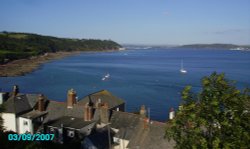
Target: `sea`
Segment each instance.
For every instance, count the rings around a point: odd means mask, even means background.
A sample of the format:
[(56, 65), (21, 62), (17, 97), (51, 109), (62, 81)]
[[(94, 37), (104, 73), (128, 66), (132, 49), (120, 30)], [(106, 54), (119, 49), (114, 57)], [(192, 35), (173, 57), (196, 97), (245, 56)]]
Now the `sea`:
[[(126, 104), (126, 111), (131, 112), (135, 112), (139, 110), (141, 105), (145, 105), (150, 113), (150, 118), (154, 120), (165, 122), (168, 118), (170, 108), (177, 109), (181, 101), (181, 93), (185, 86), (191, 85), (193, 91), (197, 93), (201, 90), (201, 81), (204, 76), (207, 76), (214, 72), (221, 73), (225, 73), (226, 78), (230, 80), (236, 80), (235, 85), (241, 90), (250, 86), (250, 51), (235, 51), (227, 49), (201, 49), (169, 48), (135, 48), (137, 49), (130, 48), (122, 51), (102, 52), (87, 52), (42, 64), (39, 68), (33, 72), (29, 73), (24, 76), (14, 77), (0, 77), (0, 91), (11, 91), (13, 85), (19, 85), (20, 92), (25, 93), (42, 93), (50, 99), (58, 101), (66, 101), (67, 95), (67, 91), (72, 88), (77, 91), (78, 100), (89, 94), (105, 89), (109, 91), (116, 96), (125, 100)], [(188, 71), (186, 74), (180, 73), (181, 63), (183, 61), (183, 68)], [(111, 76), (103, 79), (108, 74)]]

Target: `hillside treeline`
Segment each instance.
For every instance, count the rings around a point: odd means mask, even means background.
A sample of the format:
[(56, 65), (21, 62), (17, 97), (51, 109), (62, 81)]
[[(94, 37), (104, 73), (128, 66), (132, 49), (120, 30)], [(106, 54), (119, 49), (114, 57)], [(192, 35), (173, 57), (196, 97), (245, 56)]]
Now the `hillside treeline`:
[(5, 32), (1, 32), (0, 35), (0, 63), (2, 64), (10, 61), (24, 58), (28, 58), (32, 56), (36, 56), (44, 54), (49, 52), (68, 51), (91, 51), (112, 50), (117, 49), (121, 46), (115, 42), (110, 40), (83, 39), (58, 38), (57, 37), (37, 35), (38, 34), (19, 33)]

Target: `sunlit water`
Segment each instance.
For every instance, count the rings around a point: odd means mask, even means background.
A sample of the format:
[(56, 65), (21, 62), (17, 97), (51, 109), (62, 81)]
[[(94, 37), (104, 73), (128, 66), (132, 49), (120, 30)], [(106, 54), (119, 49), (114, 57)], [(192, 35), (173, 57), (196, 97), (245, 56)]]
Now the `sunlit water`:
[[(122, 98), (126, 101), (126, 110), (131, 112), (137, 110), (143, 104), (150, 108), (150, 114), (152, 119), (163, 121), (168, 120), (168, 112), (171, 107), (177, 108), (180, 101), (180, 93), (186, 85), (192, 85), (194, 91), (199, 91), (201, 78), (215, 71), (219, 72), (225, 72), (227, 78), (233, 80), (237, 80), (237, 87), (241, 89), (246, 87), (250, 87), (250, 52), (238, 51), (206, 49), (199, 50), (191, 49), (175, 49), (165, 49), (129, 50), (113, 52), (83, 53), (79, 55), (57, 60), (44, 64), (37, 70), (24, 76), (18, 77), (4, 77), (0, 78), (0, 88), (4, 91), (10, 91), (13, 85), (19, 85), (21, 92), (30, 93), (43, 93), (51, 99), (65, 102), (67, 90), (73, 88), (76, 90), (79, 98), (80, 99), (86, 95), (99, 90), (106, 89), (110, 91), (115, 95)], [(184, 68), (188, 71), (186, 75), (179, 72), (182, 59), (184, 63)], [(102, 78), (109, 72), (110, 78), (103, 81)]]

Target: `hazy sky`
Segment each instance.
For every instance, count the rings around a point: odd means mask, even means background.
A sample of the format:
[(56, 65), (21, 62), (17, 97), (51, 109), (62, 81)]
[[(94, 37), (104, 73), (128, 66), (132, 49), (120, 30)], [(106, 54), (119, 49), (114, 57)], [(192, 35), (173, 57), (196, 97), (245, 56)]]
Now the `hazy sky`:
[(0, 31), (5, 31), (28, 32), (61, 37), (86, 38), (111, 39), (120, 43), (164, 44), (179, 44), (202, 43), (222, 43), (245, 44), (250, 44), (250, 0), (0, 0)]

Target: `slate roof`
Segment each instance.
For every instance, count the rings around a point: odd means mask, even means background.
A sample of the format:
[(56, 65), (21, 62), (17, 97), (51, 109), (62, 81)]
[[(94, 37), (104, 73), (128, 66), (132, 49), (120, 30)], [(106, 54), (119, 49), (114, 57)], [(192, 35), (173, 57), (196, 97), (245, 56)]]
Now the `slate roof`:
[(38, 94), (19, 94), (15, 96), (12, 96), (3, 104), (5, 108), (5, 112), (7, 113), (11, 113), (20, 114), (24, 112), (26, 112), (33, 109), (36, 104), (38, 100)]
[(170, 149), (174, 148), (175, 144), (176, 143), (172, 140), (168, 141), (168, 139), (164, 138), (165, 133), (166, 125), (165, 123), (155, 122), (157, 121), (152, 121), (148, 124), (148, 128), (146, 128), (146, 129), (142, 127), (140, 130), (137, 130), (131, 139), (127, 147), (133, 149), (139, 148), (148, 149), (152, 149), (161, 148)]
[(133, 135), (139, 124), (142, 123), (143, 118), (141, 118), (141, 116), (137, 114), (130, 113), (118, 111), (113, 111), (110, 121), (111, 125), (110, 123), (111, 128), (119, 129), (119, 130), (115, 135), (115, 137), (124, 139), (129, 140)]
[(67, 108), (67, 103), (63, 102), (59, 102), (51, 100), (49, 100), (46, 109), (47, 112), (48, 110), (48, 114), (45, 119), (44, 122), (45, 123), (49, 121), (57, 119), (61, 117), (66, 116), (72, 117), (79, 118), (83, 119), (84, 117), (84, 106), (76, 105), (73, 106), (73, 108)]
[(110, 121), (112, 129), (113, 128), (119, 129), (122, 128), (129, 128), (133, 129), (137, 126), (141, 119), (142, 119), (140, 115), (131, 113), (124, 112), (118, 111), (112, 111), (112, 115)]
[(108, 103), (108, 105), (110, 109), (115, 107), (117, 106), (125, 103), (124, 100), (113, 95), (108, 91), (106, 90), (103, 90), (90, 94), (79, 101), (78, 102), (77, 104), (81, 105), (85, 105), (87, 102), (91, 101), (92, 103), (96, 103), (100, 98), (101, 100), (101, 102), (104, 103)]
[(135, 130), (130, 128), (126, 128), (122, 127), (123, 128), (120, 128), (118, 132), (114, 135), (114, 137), (123, 139), (127, 140), (131, 140), (130, 139), (132, 136)]
[(175, 144), (174, 140), (168, 141), (168, 140), (164, 138), (166, 125), (167, 124), (155, 121), (151, 121), (150, 123), (147, 123), (147, 128), (144, 120), (140, 115), (136, 114), (118, 111), (113, 111), (113, 113), (110, 120), (111, 126), (111, 127), (120, 130), (113, 136), (122, 139), (129, 140), (129, 143), (127, 147), (133, 149), (141, 148), (146, 149), (167, 148), (173, 148)]
[(19, 116), (22, 117), (30, 119), (34, 119), (41, 116), (46, 114), (47, 112), (48, 111), (43, 111), (41, 112), (37, 110), (33, 110), (29, 112)]
[(77, 118), (66, 116), (62, 116), (64, 117), (61, 117), (57, 119), (50, 121), (46, 124), (49, 126), (57, 127), (61, 127), (62, 123), (63, 125), (63, 127), (69, 128), (80, 129), (94, 122), (88, 121), (84, 121), (83, 118)]

